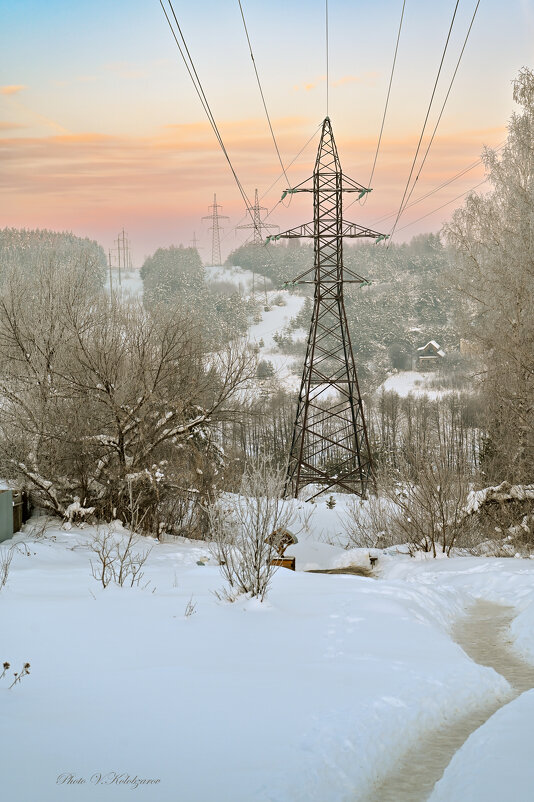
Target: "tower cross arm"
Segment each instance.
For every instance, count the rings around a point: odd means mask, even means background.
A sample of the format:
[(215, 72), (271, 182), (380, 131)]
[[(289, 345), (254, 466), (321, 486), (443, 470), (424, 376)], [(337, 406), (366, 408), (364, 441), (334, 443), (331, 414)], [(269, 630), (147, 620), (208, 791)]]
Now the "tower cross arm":
[(278, 234), (269, 236), (266, 238), (266, 242), (283, 238), (306, 238), (304, 237), (313, 238), (314, 236), (314, 225), (313, 221), (301, 225)]
[[(372, 189), (365, 187), (344, 174), (341, 174), (341, 190), (344, 192), (357, 192), (359, 195), (359, 199), (372, 191)], [(285, 199), (287, 195), (295, 194), (301, 192), (314, 192), (314, 186), (306, 186), (307, 183), (314, 180), (312, 176), (295, 187), (286, 188), (282, 193), (281, 200)], [(330, 174), (335, 177), (335, 171)], [(322, 174), (327, 175), (324, 172)]]
[(365, 187), (347, 176), (343, 173), (341, 177), (342, 179), (342, 192), (358, 192), (360, 198), (373, 190), (373, 189)]
[[(210, 215), (204, 216), (200, 219), (204, 220), (208, 220), (213, 221), (214, 219), (214, 215), (212, 214)], [(230, 219), (229, 217), (225, 215), (217, 214), (216, 219), (220, 220), (225, 219)]]
[[(354, 238), (374, 238), (376, 243), (387, 239), (388, 235), (384, 234), (348, 221), (342, 221), (341, 228), (341, 237)], [(313, 238), (315, 234), (313, 222), (309, 222), (275, 235), (267, 236), (266, 241), (268, 242), (273, 240), (297, 238)]]
[(342, 227), (341, 236), (351, 238), (362, 238), (366, 237), (375, 239), (375, 244), (388, 238), (390, 236), (348, 221), (342, 220)]

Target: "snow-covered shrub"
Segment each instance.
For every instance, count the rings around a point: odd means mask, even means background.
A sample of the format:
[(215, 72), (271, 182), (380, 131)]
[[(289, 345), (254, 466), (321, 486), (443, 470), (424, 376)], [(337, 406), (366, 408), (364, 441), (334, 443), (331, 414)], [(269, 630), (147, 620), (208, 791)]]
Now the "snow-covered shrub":
[(391, 524), (391, 528), (398, 542), (410, 544), (412, 553), (418, 551), (430, 552), (435, 558), (438, 551), (448, 555), (458, 539), (469, 525), (464, 512), (467, 495), (469, 489), (468, 478), (462, 471), (448, 466), (445, 460), (424, 464), (419, 470), (417, 483), (411, 483), (391, 489), (390, 497), (396, 508)]
[(142, 569), (150, 553), (151, 549), (135, 551), (140, 542), (139, 537), (131, 530), (125, 538), (112, 529), (108, 528), (97, 531), (90, 544), (90, 549), (96, 561), (91, 560), (92, 576), (101, 583), (104, 588), (113, 583), (122, 587), (126, 582), (130, 587), (138, 586), (143, 576)]
[(12, 560), (14, 553), (14, 547), (12, 546), (8, 548), (4, 547), (0, 547), (0, 590), (6, 585)]
[(474, 553), (492, 554), (496, 556), (513, 556), (517, 553), (530, 556), (534, 548), (534, 485), (512, 485), (508, 482), (501, 482), (499, 485), (473, 490), (468, 494), (464, 510), (466, 518), (470, 521), (472, 530), (477, 534), (468, 545)]
[(346, 547), (351, 548), (384, 548), (394, 544), (398, 541), (393, 534), (395, 530), (393, 525), (396, 508), (390, 499), (381, 495), (370, 495), (368, 499), (364, 500), (357, 498), (352, 499), (347, 505), (344, 514), (340, 516), (341, 522), (346, 539)]
[(271, 561), (279, 555), (268, 541), (269, 537), (275, 530), (289, 527), (293, 518), (291, 507), (282, 501), (284, 473), (281, 469), (272, 467), (264, 457), (246, 465), (239, 491), (236, 495), (223, 497), (209, 507), (208, 512), (212, 553), (219, 563), (222, 574), (229, 586), (229, 599), (243, 592), (263, 601), (276, 568)]

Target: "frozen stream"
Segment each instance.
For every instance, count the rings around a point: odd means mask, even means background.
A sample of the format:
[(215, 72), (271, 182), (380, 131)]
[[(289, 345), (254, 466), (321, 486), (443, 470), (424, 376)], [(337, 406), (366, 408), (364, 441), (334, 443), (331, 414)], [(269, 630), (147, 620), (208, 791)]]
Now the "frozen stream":
[[(492, 704), (475, 715), (471, 714), (449, 726), (428, 735), (405, 754), (397, 765), (364, 802), (425, 802), (453, 756), (472, 732), (482, 725), (502, 705)], [(534, 667), (521, 660), (512, 651), (506, 634), (514, 615), (514, 609), (484, 601), (477, 601), (469, 611), (469, 615), (458, 622), (452, 632), (453, 638), (474, 661), (482, 665), (491, 667), (508, 680), (514, 690), (508, 701), (512, 701), (521, 693), (534, 687)]]

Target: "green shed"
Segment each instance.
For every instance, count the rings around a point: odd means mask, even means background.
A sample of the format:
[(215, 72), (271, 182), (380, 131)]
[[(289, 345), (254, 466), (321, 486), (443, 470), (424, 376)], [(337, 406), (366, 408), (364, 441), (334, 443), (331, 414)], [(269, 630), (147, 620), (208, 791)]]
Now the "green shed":
[(0, 489), (0, 542), (12, 537), (13, 535), (13, 494), (11, 489)]

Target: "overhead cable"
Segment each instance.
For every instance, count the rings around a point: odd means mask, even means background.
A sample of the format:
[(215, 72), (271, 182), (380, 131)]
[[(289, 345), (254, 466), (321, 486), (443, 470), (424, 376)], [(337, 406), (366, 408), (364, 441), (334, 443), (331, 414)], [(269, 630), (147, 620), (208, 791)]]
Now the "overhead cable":
[(428, 120), (430, 113), (441, 72), (447, 50), (459, 3), (459, 0), (457, 0), (455, 6), (438, 70), (425, 118), (418, 143), (404, 192), (394, 225), (389, 236), (389, 244), (394, 234), (397, 224), (402, 211), (404, 202), (406, 197), (417, 159)]
[(263, 105), (274, 145), (283, 174), (286, 179), (287, 185), (289, 188), (289, 180), (281, 156), (274, 132), (269, 113), (267, 107), (256, 63), (253, 53), (252, 47), (246, 23), (241, 0), (238, 0), (239, 7), (248, 44), (249, 50), (253, 65), (255, 74)]
[[(460, 178), (467, 173), (476, 167), (482, 164), (482, 159), (480, 158), (441, 184), (410, 203), (405, 205), (404, 210), (411, 208), (425, 200), (431, 196)], [(391, 218), (396, 216), (396, 211), (394, 211), (374, 220), (369, 224), (373, 226)], [(492, 149), (496, 153), (503, 149), (506, 143), (506, 141)]]
[[(392, 66), (387, 93), (378, 141), (370, 177), (366, 186), (371, 188), (373, 178), (381, 143), (391, 91), (392, 84), (396, 63), (399, 44), (403, 21), (406, 0), (403, 0), (401, 15), (398, 31)], [(360, 203), (365, 206), (369, 193), (365, 193), (364, 197)], [(355, 199), (346, 207), (347, 209), (355, 203), (357, 199)]]
[(179, 41), (170, 18), (162, 1), (163, 0), (159, 0), (160, 4), (185, 65), (188, 72), (217, 139), (230, 168), (243, 200), (252, 220), (254, 221), (253, 215), (251, 210), (252, 206), (233, 166), (222, 138), (195, 67), (173, 7), (172, 0), (167, 0), (169, 6), (177, 28), (180, 39), (183, 45), (183, 48)]
[(487, 182), (488, 178), (486, 176), (481, 182), (452, 199), (414, 221), (398, 229), (399, 232), (413, 225), (430, 216), (438, 211), (472, 192)]
[(457, 73), (476, 15), (481, 0), (478, 0), (459, 56), (456, 66), (454, 71), (444, 100), (436, 123), (417, 174), (405, 202), (400, 214), (402, 214), (406, 208), (420, 176), (434, 138), (441, 119)]

